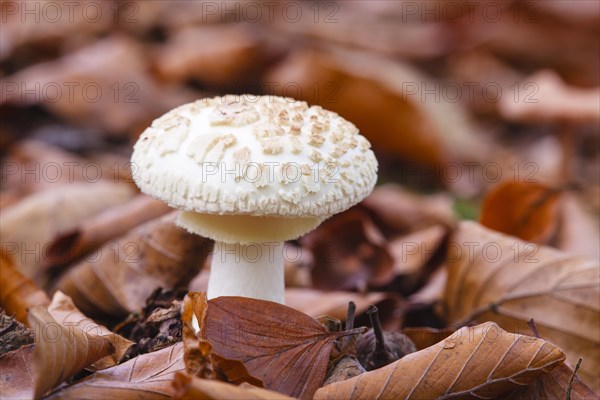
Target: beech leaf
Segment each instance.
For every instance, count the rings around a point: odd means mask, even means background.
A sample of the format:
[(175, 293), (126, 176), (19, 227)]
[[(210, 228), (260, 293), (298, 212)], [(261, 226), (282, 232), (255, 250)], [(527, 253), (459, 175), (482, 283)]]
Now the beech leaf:
[(30, 326), (36, 331), (35, 340), (34, 362), (35, 380), (35, 398), (39, 398), (45, 393), (73, 376), (84, 368), (114, 352), (114, 348), (106, 338), (89, 336), (82, 329), (73, 326), (68, 328), (56, 322), (44, 307), (39, 306), (30, 310), (28, 318)]
[(212, 352), (217, 368), (227, 376), (228, 380), (233, 382), (248, 381), (247, 377), (237, 375), (240, 370), (231, 361), (241, 362), (251, 377), (260, 380), (265, 388), (303, 399), (310, 399), (323, 382), (334, 340), (350, 333), (346, 332), (329, 332), (316, 320), (298, 311), (277, 303), (241, 297), (219, 297), (209, 301), (206, 321), (206, 337), (212, 347)]
[(527, 400), (531, 399), (544, 400), (584, 400), (597, 399), (598, 395), (596, 394), (576, 376), (576, 373), (566, 362), (553, 370), (550, 373), (539, 376), (532, 384), (526, 387), (518, 389), (505, 399), (510, 400)]
[(20, 399), (29, 398), (33, 397), (34, 379), (33, 372), (31, 368), (33, 361), (34, 344), (29, 344), (18, 349), (4, 354), (0, 359), (0, 392), (2, 399)]
[(586, 383), (596, 391), (600, 385), (600, 379), (597, 373), (600, 367), (600, 267), (597, 260), (571, 255), (551, 248), (533, 244), (489, 230), (474, 222), (462, 222), (451, 240), (447, 257), (449, 273), (445, 296), (445, 301), (449, 322), (484, 321), (494, 321), (504, 328), (513, 332), (529, 332), (528, 321), (533, 318), (542, 337), (560, 346), (566, 352), (570, 364), (576, 364), (579, 358), (584, 358), (580, 374)]
[(173, 393), (171, 382), (175, 373), (184, 371), (183, 354), (183, 346), (181, 342), (172, 346), (150, 353), (140, 355), (124, 363), (98, 372), (56, 393), (55, 397), (62, 399), (94, 399), (101, 400), (122, 398), (131, 399), (168, 399), (172, 397)]
[[(74, 183), (64, 187), (57, 187), (33, 194), (4, 210), (0, 222), (0, 236), (3, 248), (7, 253), (21, 255), (15, 261), (21, 271), (26, 277), (33, 278), (37, 272), (37, 268), (51, 261), (46, 256), (47, 246), (56, 234), (74, 228), (81, 219), (94, 215), (107, 208), (125, 202), (135, 194), (134, 190), (128, 185), (115, 183), (100, 182), (93, 183)], [(35, 249), (35, 252), (24, 252), (23, 249)]]
[(27, 313), (29, 308), (37, 306), (46, 306), (50, 301), (46, 293), (42, 290), (32, 281), (24, 276), (17, 270), (11, 257), (6, 254), (3, 250), (0, 250), (0, 305), (5, 309), (8, 314), (12, 314), (20, 322), (27, 324)]
[(481, 398), (494, 398), (520, 385), (526, 385), (532, 382), (536, 376), (549, 371), (564, 362), (565, 354), (558, 348), (545, 340), (506, 332), (494, 323), (489, 322), (473, 327), (462, 328), (446, 339), (426, 349), (406, 355), (402, 359), (376, 370), (364, 373), (348, 380), (331, 384), (319, 389), (314, 396), (314, 400), (333, 399), (372, 399), (376, 400), (423, 399), (440, 399), (474, 397)]
[(182, 321), (182, 336), (184, 348), (184, 361), (186, 369), (189, 374), (202, 378), (215, 379), (215, 372), (210, 357), (212, 347), (207, 340), (201, 340), (200, 338), (206, 337), (206, 325), (205, 321), (208, 307), (207, 304), (206, 293), (190, 292), (183, 298)]
[(480, 218), (480, 223), (488, 228), (526, 240), (542, 244), (548, 243), (556, 231), (559, 221), (560, 201), (562, 191), (537, 183), (519, 182), (505, 182), (498, 185), (487, 194), (483, 201)]
[(394, 330), (399, 328), (401, 321), (398, 317), (398, 312), (401, 307), (401, 301), (399, 296), (393, 293), (375, 292), (362, 293), (339, 291), (323, 291), (304, 288), (287, 288), (285, 296), (285, 304), (289, 307), (293, 308), (315, 318), (326, 315), (338, 320), (342, 321), (346, 318), (349, 301), (353, 301), (356, 305), (356, 313), (358, 321), (364, 320), (365, 324), (368, 319), (364, 314), (370, 305), (376, 305), (379, 310), (379, 314), (383, 327), (388, 330)]
[(111, 208), (99, 214), (90, 217), (84, 220), (73, 230), (63, 233), (54, 239), (48, 248), (48, 256), (57, 264), (65, 263), (73, 261), (87, 252), (98, 247), (111, 239), (124, 235), (129, 230), (141, 224), (165, 214), (172, 210), (164, 203), (141, 194), (128, 202)]
[(78, 310), (74, 304), (71, 298), (58, 290), (54, 295), (51, 303), (48, 307), (48, 311), (55, 320), (62, 325), (68, 328), (74, 326), (84, 330), (88, 336), (95, 338), (105, 338), (112, 344), (115, 349), (114, 353), (95, 362), (92, 366), (96, 369), (104, 369), (116, 365), (134, 343), (131, 341), (111, 331), (105, 327), (96, 323)]
[(283, 394), (254, 386), (247, 383), (243, 383), (238, 386), (228, 383), (212, 380), (194, 377), (181, 373), (176, 373), (173, 382), (175, 392), (174, 399), (192, 399), (215, 400), (227, 399), (230, 400), (291, 400), (293, 399)]
[(147, 299), (157, 287), (168, 288), (186, 286), (199, 270), (210, 251), (212, 244), (211, 240), (190, 233), (175, 225), (176, 212), (173, 212), (137, 227), (115, 241), (107, 243), (98, 251), (76, 265), (59, 280), (57, 287), (72, 298), (74, 302), (86, 315), (93, 316), (99, 315), (124, 316), (143, 307)]

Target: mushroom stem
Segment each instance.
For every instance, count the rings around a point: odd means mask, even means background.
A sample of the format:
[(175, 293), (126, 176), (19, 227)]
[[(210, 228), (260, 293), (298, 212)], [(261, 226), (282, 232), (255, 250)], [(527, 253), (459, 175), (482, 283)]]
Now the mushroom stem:
[(267, 300), (283, 304), (285, 291), (284, 280), (284, 265), (283, 250), (284, 242), (261, 242), (244, 244), (234, 243), (215, 242), (207, 293), (208, 299), (224, 296), (239, 296)]

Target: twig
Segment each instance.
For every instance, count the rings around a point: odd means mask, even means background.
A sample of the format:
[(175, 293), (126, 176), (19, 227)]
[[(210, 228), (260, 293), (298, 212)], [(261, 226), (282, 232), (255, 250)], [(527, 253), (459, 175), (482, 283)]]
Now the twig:
[(566, 396), (566, 400), (571, 400), (571, 391), (574, 379), (578, 370), (580, 367), (582, 362), (582, 358), (579, 358), (579, 359), (570, 378), (567, 390)]
[(532, 317), (527, 323), (532, 332), (533, 336), (537, 338), (541, 338), (540, 334), (534, 321)]

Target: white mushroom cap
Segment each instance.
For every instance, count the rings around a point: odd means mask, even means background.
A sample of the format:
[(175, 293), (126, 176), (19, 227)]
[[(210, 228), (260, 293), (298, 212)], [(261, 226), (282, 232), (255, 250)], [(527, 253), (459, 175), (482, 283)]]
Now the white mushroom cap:
[[(250, 240), (236, 218), (214, 218), (218, 215), (227, 216), (265, 217), (265, 224), (270, 226), (262, 236), (251, 239), (257, 241), (294, 239), (312, 229), (325, 219), (358, 203), (372, 191), (377, 178), (377, 162), (367, 139), (360, 135), (357, 128), (337, 114), (316, 106), (309, 107), (306, 103), (276, 96), (230, 95), (195, 101), (177, 108), (157, 119), (143, 132), (135, 146), (131, 161), (134, 165), (134, 179), (143, 192), (185, 211), (179, 221), (182, 226), (216, 240), (231, 242)], [(288, 225), (284, 235), (278, 225)], [(256, 233), (257, 225), (249, 228)], [(291, 224), (289, 218), (298, 219)]]

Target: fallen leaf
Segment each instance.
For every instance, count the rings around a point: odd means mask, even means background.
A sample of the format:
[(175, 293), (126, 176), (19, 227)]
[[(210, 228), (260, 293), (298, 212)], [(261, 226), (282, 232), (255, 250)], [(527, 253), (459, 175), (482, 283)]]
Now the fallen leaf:
[(586, 400), (597, 399), (598, 395), (596, 394), (578, 378), (573, 370), (566, 362), (559, 366), (547, 374), (539, 376), (533, 383), (526, 387), (517, 389), (511, 394), (506, 396), (506, 400), (527, 400), (531, 399), (548, 400)]
[(394, 272), (398, 275), (418, 275), (419, 272), (428, 262), (442, 247), (442, 241), (447, 234), (447, 230), (444, 226), (438, 225), (433, 225), (396, 238), (388, 242), (388, 247), (391, 255), (394, 260)]
[(71, 297), (76, 305), (87, 315), (92, 316), (100, 315), (123, 316), (142, 308), (150, 294), (158, 287), (166, 288), (185, 287), (201, 267), (212, 247), (212, 241), (197, 235), (192, 234), (175, 225), (176, 212), (148, 222), (130, 231), (126, 235), (106, 244), (96, 252), (89, 255), (65, 274), (57, 284), (57, 288)]
[(247, 79), (258, 72), (265, 62), (262, 56), (261, 44), (250, 25), (239, 25), (231, 26), (215, 24), (190, 27), (184, 27), (171, 36), (167, 42), (159, 48), (154, 57), (154, 67), (163, 79), (173, 82), (182, 82), (190, 78), (194, 78), (209, 85), (215, 85), (213, 90), (221, 89), (225, 85), (232, 85), (241, 79)]
[(373, 304), (378, 307), (381, 321), (384, 328), (388, 330), (393, 330), (398, 329), (401, 323), (401, 301), (399, 296), (393, 293), (375, 292), (370, 292), (362, 294), (353, 292), (334, 291), (334, 292), (316, 290), (305, 288), (300, 289), (296, 288), (287, 288), (285, 295), (286, 305), (297, 310), (316, 318), (320, 316), (326, 315), (341, 321), (345, 320), (349, 301), (353, 301), (356, 305), (357, 322), (354, 326), (366, 325), (369, 319), (366, 315), (366, 311), (369, 305)]
[[(462, 105), (449, 102), (445, 96), (424, 96), (423, 88), (435, 87), (433, 81), (408, 65), (371, 52), (362, 52), (330, 48), (318, 50), (301, 50), (294, 52), (267, 75), (264, 83), (277, 82), (274, 88), (276, 94), (284, 95), (289, 85), (298, 88), (297, 97), (310, 103), (320, 105), (352, 121), (369, 140), (375, 149), (396, 155), (407, 161), (438, 167), (450, 162), (481, 160), (486, 152), (486, 146), (476, 134)], [(320, 94), (316, 99), (311, 97), (316, 91)], [(438, 174), (441, 182), (444, 177)]]
[(24, 276), (17, 270), (11, 257), (6, 254), (3, 250), (0, 250), (0, 306), (5, 309), (8, 314), (14, 315), (15, 318), (22, 323), (27, 324), (27, 315), (28, 309), (37, 306), (44, 306), (49, 304), (50, 300), (44, 291), (39, 288), (34, 282)]
[(453, 226), (454, 220), (451, 198), (445, 194), (421, 195), (409, 192), (399, 185), (390, 183), (377, 187), (361, 204), (376, 215), (376, 224), (386, 232), (392, 232), (392, 234), (407, 233), (434, 225)]
[(388, 282), (393, 278), (392, 271), (392, 259), (385, 245), (385, 239), (370, 219), (367, 213), (357, 208), (353, 208), (345, 212), (334, 216), (326, 221), (317, 228), (303, 237), (300, 242), (313, 254), (314, 264), (311, 271), (313, 287), (317, 289), (336, 290), (356, 290), (363, 292), (370, 286), (380, 286)]
[(518, 237), (524, 240), (544, 244), (548, 243), (556, 233), (560, 217), (561, 199), (562, 190), (558, 190), (539, 183), (508, 181), (500, 184), (487, 193), (483, 201), (479, 221), (482, 225), (499, 232)]
[(520, 97), (514, 99), (510, 96), (504, 96), (500, 99), (499, 108), (502, 115), (509, 120), (515, 121), (536, 122), (572, 121), (579, 123), (600, 121), (600, 87), (590, 88), (583, 88), (568, 86), (554, 70), (544, 70), (524, 79), (526, 83), (535, 87), (535, 102), (531, 97), (531, 93), (525, 90), (519, 93)]
[(50, 262), (46, 254), (48, 244), (56, 234), (72, 229), (84, 218), (94, 215), (110, 207), (127, 201), (135, 194), (134, 190), (127, 185), (114, 183), (99, 182), (92, 183), (76, 183), (63, 187), (57, 187), (31, 195), (4, 210), (0, 222), (0, 235), (3, 248), (8, 255), (16, 256), (15, 261), (22, 273), (27, 277), (32, 278), (38, 273), (37, 268)]
[(450, 241), (447, 259), (449, 273), (445, 296), (446, 314), (449, 323), (461, 323), (468, 321), (495, 321), (505, 329), (514, 332), (529, 332), (528, 321), (533, 318), (542, 337), (560, 346), (566, 352), (569, 362), (575, 364), (579, 358), (584, 358), (581, 373), (583, 380), (595, 390), (600, 384), (597, 372), (600, 368), (600, 278), (598, 261), (564, 253), (548, 247), (540, 246), (489, 230), (474, 222), (462, 222)]
[(187, 373), (191, 374), (192, 376), (202, 378), (215, 379), (216, 375), (210, 357), (212, 347), (208, 341), (199, 339), (206, 336), (206, 326), (207, 304), (206, 293), (191, 292), (186, 295), (183, 301), (182, 320), (182, 334), (184, 349), (184, 361)]
[(95, 362), (91, 366), (95, 369), (103, 369), (114, 366), (119, 362), (126, 352), (134, 343), (131, 341), (111, 331), (105, 327), (96, 323), (78, 310), (70, 297), (59, 291), (55, 292), (51, 303), (48, 307), (48, 311), (55, 321), (67, 328), (74, 327), (81, 329), (91, 338), (103, 338), (109, 341), (113, 345), (115, 352), (108, 356)]
[[(125, 35), (113, 34), (54, 60), (39, 63), (22, 69), (14, 74), (4, 77), (14, 86), (15, 90), (3, 97), (1, 103), (22, 105), (41, 104), (54, 114), (78, 126), (84, 122), (86, 127), (95, 128), (106, 135), (119, 136), (131, 132), (133, 137), (144, 126), (148, 125), (154, 117), (162, 114), (177, 105), (192, 101), (194, 96), (184, 89), (159, 84), (148, 71), (143, 46)], [(35, 89), (34, 82), (41, 86), (56, 86), (62, 95), (55, 95), (43, 90), (36, 96), (26, 96), (24, 92)], [(90, 86), (94, 87), (94, 94), (84, 88)]]
[(460, 329), (450, 337), (429, 348), (407, 355), (398, 361), (379, 369), (362, 374), (354, 378), (326, 386), (318, 390), (315, 395), (314, 400), (329, 399), (409, 399), (434, 398), (438, 399), (475, 397), (482, 398), (494, 398), (520, 385), (530, 384), (537, 376), (553, 369), (564, 362), (564, 353), (550, 342), (522, 335), (513, 334), (505, 331), (493, 323), (485, 323), (474, 327)]
[(36, 333), (35, 340), (35, 347), (33, 359), (33, 368), (35, 372), (35, 385), (34, 398), (39, 398), (52, 388), (72, 377), (83, 369), (114, 352), (114, 348), (109, 341), (101, 337), (94, 337), (87, 334), (80, 328), (72, 326), (68, 328), (56, 322), (44, 307), (39, 306), (30, 310), (28, 318), (29, 324)]
[(29, 344), (18, 349), (7, 353), (0, 357), (0, 371), (3, 371), (0, 375), (0, 392), (3, 399), (21, 399), (33, 397), (34, 384), (34, 380), (32, 368), (33, 362), (33, 355), (35, 344)]
[[(46, 18), (50, 14), (45, 14), (44, 18), (35, 18), (35, 24), (27, 24), (20, 18), (17, 5), (13, 8), (7, 6), (3, 12), (4, 16), (2, 39), (0, 43), (0, 59), (12, 57), (16, 50), (24, 46), (41, 45), (47, 52), (49, 47), (56, 47), (65, 44), (69, 37), (77, 34), (80, 40), (90, 40), (93, 36), (107, 31), (112, 25), (113, 16), (111, 4), (96, 4), (90, 0), (85, 0), (81, 3), (77, 3), (77, 7), (87, 8), (94, 6), (97, 13), (90, 24), (91, 19), (83, 12), (74, 12), (73, 4), (61, 3), (52, 4), (52, 9), (55, 14), (52, 18)], [(69, 18), (60, 18), (64, 15), (69, 15)], [(51, 3), (42, 3), (46, 6)], [(15, 10), (15, 12), (8, 11)]]
[(48, 248), (48, 255), (54, 264), (61, 264), (73, 261), (90, 251), (97, 248), (109, 240), (123, 235), (128, 231), (143, 223), (163, 215), (172, 210), (165, 203), (140, 194), (130, 201), (121, 205), (113, 207), (99, 214), (90, 217), (80, 222), (79, 226), (73, 230), (63, 233), (52, 241)]
[(84, 398), (100, 400), (121, 398), (134, 399), (170, 399), (174, 393), (171, 383), (175, 374), (184, 371), (183, 354), (183, 345), (179, 343), (155, 352), (141, 355), (127, 362), (98, 372), (56, 393), (51, 398), (80, 400)]
[[(368, 50), (391, 55), (405, 59), (425, 59), (442, 55), (451, 49), (454, 38), (446, 25), (441, 21), (429, 21), (424, 25), (404, 15), (401, 7), (395, 7), (391, 2), (387, 8), (385, 2), (371, 3), (364, 5), (354, 2), (341, 2), (325, 6), (320, 10), (315, 13), (315, 9), (310, 4), (298, 3), (297, 12), (302, 15), (314, 15), (314, 18), (299, 18), (291, 23), (285, 14), (275, 13), (274, 27), (279, 30), (296, 35), (301, 35), (311, 40), (333, 44), (339, 44), (351, 48), (362, 48)], [(323, 13), (319, 18), (319, 11)]]
[(238, 386), (223, 382), (208, 379), (204, 379), (177, 372), (173, 380), (174, 393), (173, 397), (176, 399), (189, 399), (212, 400), (228, 399), (231, 400), (292, 400), (292, 398), (277, 392), (272, 391), (257, 387), (244, 382)]
[(403, 333), (410, 338), (415, 345), (418, 350), (422, 350), (428, 347), (432, 346), (448, 337), (453, 334), (456, 330), (451, 328), (437, 329), (425, 327), (420, 327), (416, 328), (411, 327), (402, 329)]
[(585, 200), (570, 193), (564, 193), (562, 201), (562, 212), (556, 240), (556, 247), (563, 251), (574, 254), (600, 259), (600, 231), (600, 226), (598, 214), (589, 210), (588, 202), (582, 201)]
[[(349, 335), (349, 332), (329, 332), (316, 320), (298, 311), (277, 303), (241, 297), (219, 297), (208, 301), (208, 312), (206, 318), (206, 338), (212, 347), (212, 354), (216, 369), (223, 373), (233, 383), (247, 381), (252, 378), (261, 382), (265, 388), (303, 399), (310, 399), (323, 382), (328, 364), (333, 342), (338, 338)], [(236, 363), (242, 363), (249, 376), (240, 375), (240, 369)]]

